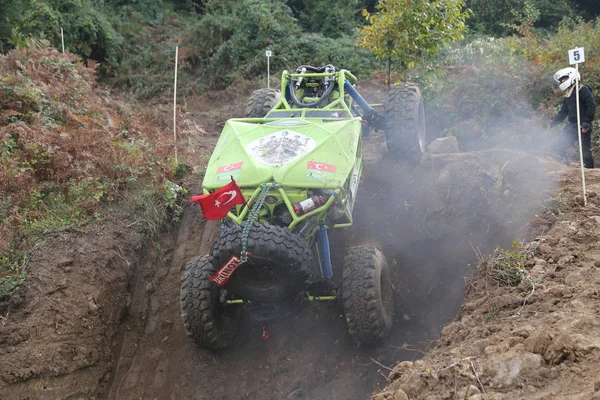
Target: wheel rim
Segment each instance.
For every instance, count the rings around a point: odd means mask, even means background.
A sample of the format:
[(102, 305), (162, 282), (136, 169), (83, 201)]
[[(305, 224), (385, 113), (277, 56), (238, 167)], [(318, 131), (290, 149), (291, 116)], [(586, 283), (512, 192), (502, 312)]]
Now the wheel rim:
[(277, 287), (281, 281), (281, 277), (271, 266), (262, 264), (249, 264), (239, 269), (236, 273), (241, 283), (247, 286), (257, 289), (265, 290)]

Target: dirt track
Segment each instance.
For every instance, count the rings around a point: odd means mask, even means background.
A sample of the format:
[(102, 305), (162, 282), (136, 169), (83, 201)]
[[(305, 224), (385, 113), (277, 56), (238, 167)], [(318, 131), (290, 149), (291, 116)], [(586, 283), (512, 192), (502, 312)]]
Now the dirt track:
[[(432, 156), (415, 168), (380, 160), (382, 141), (377, 137), (367, 140), (365, 155), (367, 163), (355, 211), (356, 225), (344, 235), (348, 245), (374, 241), (382, 247), (394, 271), (396, 313), (395, 324), (388, 340), (377, 348), (357, 348), (348, 335), (339, 303), (306, 304), (286, 311), (286, 316), (267, 325), (269, 340), (262, 340), (262, 323), (250, 322), (238, 347), (216, 355), (199, 349), (186, 337), (179, 316), (179, 277), (185, 261), (207, 250), (219, 227), (205, 224), (197, 210), (189, 207), (180, 226), (163, 235), (155, 245), (132, 244), (129, 235), (108, 228), (75, 239), (57, 238), (64, 245), (54, 247), (32, 265), (30, 293), (16, 305), (17, 312), (0, 331), (0, 344), (6, 352), (0, 360), (0, 399), (32, 399), (64, 397), (126, 399), (364, 399), (387, 384), (388, 369), (399, 361), (417, 359), (459, 310), (466, 277), (471, 274), (475, 255), (473, 248), (480, 248), (484, 254), (524, 236), (527, 222), (555, 189), (551, 172), (561, 166), (512, 150)], [(210, 148), (215, 136), (189, 139), (201, 153)], [(334, 267), (339, 270), (342, 253), (339, 246), (334, 254)], [(141, 262), (136, 263), (134, 252), (142, 248)]]
[[(431, 172), (426, 165), (416, 168), (390, 164), (385, 161), (371, 160), (362, 185), (356, 211), (356, 226), (345, 233), (348, 245), (369, 241), (381, 245), (394, 268), (396, 315), (394, 327), (388, 340), (378, 348), (357, 348), (347, 333), (339, 303), (306, 304), (285, 311), (286, 316), (266, 325), (270, 338), (262, 340), (262, 323), (250, 321), (237, 348), (214, 354), (197, 348), (185, 335), (179, 316), (178, 290), (181, 268), (188, 259), (209, 249), (213, 235), (218, 234), (218, 225), (203, 223), (197, 209), (189, 208), (179, 230), (163, 237), (160, 252), (147, 258), (141, 268), (116, 375), (110, 390), (110, 399), (167, 398), (264, 399), (365, 399), (386, 382), (384, 378), (388, 372), (384, 367), (401, 361), (418, 359), (431, 341), (436, 339), (443, 326), (454, 318), (460, 307), (466, 277), (472, 272), (468, 264), (476, 259), (466, 236), (459, 240), (450, 232), (465, 229), (471, 230), (472, 244), (489, 248), (504, 244), (516, 235), (516, 229), (523, 226), (523, 221), (509, 225), (489, 214), (485, 198), (479, 190), (470, 199), (465, 192), (441, 206), (436, 191), (459, 186), (461, 182), (449, 181), (440, 189), (435, 179), (437, 172)], [(440, 164), (446, 172), (453, 174), (462, 171), (466, 164), (492, 160), (486, 167), (497, 174), (504, 162), (511, 160), (516, 165), (504, 169), (509, 174), (519, 169), (527, 156), (501, 152), (484, 155), (445, 156)], [(434, 230), (423, 213), (421, 206), (426, 206), (441, 225)], [(461, 200), (471, 204), (469, 219), (459, 215), (463, 206)], [(454, 212), (455, 223), (453, 227), (446, 225), (444, 212)], [(393, 181), (381, 176), (381, 171), (395, 170)], [(339, 248), (333, 258), (339, 270), (342, 255)], [(540, 173), (544, 168), (535, 159), (533, 171), (529, 173)], [(468, 182), (477, 182), (480, 171), (474, 169)], [(486, 234), (478, 235), (477, 228), (484, 220)], [(519, 199), (532, 202), (536, 196), (523, 196)], [(414, 179), (430, 179), (418, 185), (414, 185)], [(428, 197), (428, 204), (415, 204)], [(495, 183), (481, 179), (480, 185)]]

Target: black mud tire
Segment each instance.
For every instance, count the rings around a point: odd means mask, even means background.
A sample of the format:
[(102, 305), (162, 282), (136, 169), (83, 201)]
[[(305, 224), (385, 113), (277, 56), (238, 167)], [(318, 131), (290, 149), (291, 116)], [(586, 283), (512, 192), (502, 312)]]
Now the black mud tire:
[[(306, 282), (310, 275), (311, 253), (305, 241), (298, 235), (293, 233), (286, 227), (254, 222), (248, 236), (247, 250), (250, 255), (248, 261), (238, 267), (224, 287), (243, 300), (261, 301), (273, 301), (291, 298), (306, 288)], [(213, 246), (210, 253), (212, 264), (219, 266), (224, 265), (232, 255), (240, 256), (242, 249), (242, 226), (235, 225), (224, 229)]]
[(421, 93), (417, 85), (413, 83), (406, 82), (393, 85), (390, 88), (388, 99), (385, 106), (385, 130), (386, 142), (389, 156), (394, 160), (405, 160), (412, 164), (417, 164), (426, 150), (427, 143), (426, 138), (424, 103)]
[(393, 290), (390, 272), (385, 256), (377, 247), (365, 245), (350, 248), (345, 258), (342, 288), (343, 307), (349, 333), (358, 344), (374, 344), (385, 338), (392, 326), (394, 319)]
[(253, 92), (247, 102), (246, 109), (246, 118), (262, 118), (280, 101), (280, 94), (278, 90), (268, 88), (259, 89)]
[(232, 345), (237, 337), (244, 318), (243, 305), (227, 305), (221, 302), (223, 289), (208, 280), (217, 270), (211, 263), (208, 255), (195, 257), (187, 263), (181, 278), (180, 305), (181, 309), (181, 316), (183, 320), (187, 335), (193, 339), (198, 345), (209, 350), (216, 351), (221, 350)]

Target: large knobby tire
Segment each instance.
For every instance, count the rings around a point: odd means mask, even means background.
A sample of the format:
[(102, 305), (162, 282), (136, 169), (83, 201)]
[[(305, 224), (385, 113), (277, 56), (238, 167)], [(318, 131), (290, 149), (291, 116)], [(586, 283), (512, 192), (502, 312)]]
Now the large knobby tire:
[[(311, 254), (305, 241), (298, 235), (294, 234), (286, 227), (254, 222), (248, 235), (247, 248), (249, 255), (248, 261), (237, 268), (225, 286), (227, 290), (244, 300), (260, 301), (275, 301), (293, 297), (306, 288), (306, 282), (310, 274)], [(242, 249), (242, 227), (238, 225), (225, 228), (211, 249), (211, 261), (218, 266), (224, 265), (232, 255), (240, 256)]]
[(280, 92), (274, 89), (267, 88), (265, 89), (259, 89), (253, 92), (247, 102), (246, 111), (246, 117), (251, 118), (262, 118), (280, 101)]
[(200, 346), (210, 350), (220, 350), (230, 346), (237, 337), (243, 318), (243, 307), (239, 305), (225, 305), (225, 290), (208, 280), (218, 270), (211, 264), (208, 254), (196, 257), (188, 262), (182, 275), (180, 297), (181, 314), (187, 334)]
[(393, 290), (389, 268), (385, 257), (376, 246), (357, 246), (351, 248), (345, 258), (342, 286), (342, 292), (343, 306), (349, 333), (359, 344), (370, 344), (378, 342), (386, 336), (393, 324), (394, 313), (393, 308)]
[(416, 84), (406, 82), (391, 86), (385, 108), (385, 134), (388, 153), (392, 159), (399, 160), (405, 160), (413, 164), (418, 163), (426, 149), (427, 144), (426, 140), (425, 119), (424, 103), (420, 90)]

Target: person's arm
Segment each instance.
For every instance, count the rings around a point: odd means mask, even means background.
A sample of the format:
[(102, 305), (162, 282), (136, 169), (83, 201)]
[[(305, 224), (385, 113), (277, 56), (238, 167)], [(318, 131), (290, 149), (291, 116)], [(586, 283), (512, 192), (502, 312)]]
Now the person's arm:
[(592, 94), (590, 90), (587, 86), (582, 86), (580, 92), (582, 109), (581, 112), (581, 118), (582, 128), (583, 132), (587, 132), (587, 130), (591, 128), (591, 124), (594, 119), (596, 111), (596, 104)]
[(550, 129), (551, 128), (561, 123), (568, 115), (568, 110), (566, 106), (566, 102), (564, 99), (560, 110), (557, 114), (553, 119), (550, 125)]

